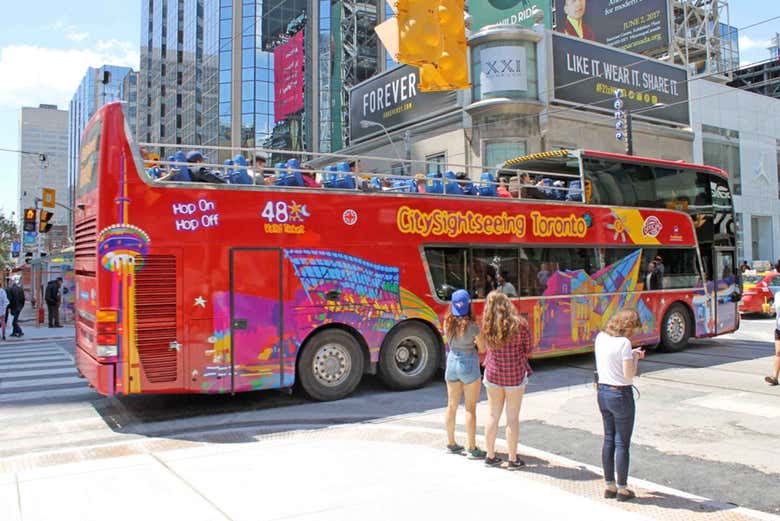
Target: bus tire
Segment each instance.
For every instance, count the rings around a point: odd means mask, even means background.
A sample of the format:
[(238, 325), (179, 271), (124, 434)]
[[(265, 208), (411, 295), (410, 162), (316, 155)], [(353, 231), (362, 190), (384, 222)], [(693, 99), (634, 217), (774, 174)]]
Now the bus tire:
[(385, 385), (393, 389), (401, 390), (418, 388), (426, 384), (434, 374), (439, 365), (439, 343), (437, 338), (429, 328), (419, 323), (410, 322), (396, 327), (386, 337), (380, 352), (379, 371), (380, 378)]
[(667, 352), (677, 352), (685, 348), (691, 335), (692, 323), (688, 309), (682, 304), (675, 302), (666, 312), (663, 318), (661, 326), (661, 348)]
[(299, 382), (304, 392), (314, 400), (323, 401), (337, 400), (345, 397), (354, 391), (361, 380), (364, 368), (365, 359), (357, 340), (350, 334), (342, 330), (336, 329), (329, 329), (317, 333), (305, 342), (298, 363)]

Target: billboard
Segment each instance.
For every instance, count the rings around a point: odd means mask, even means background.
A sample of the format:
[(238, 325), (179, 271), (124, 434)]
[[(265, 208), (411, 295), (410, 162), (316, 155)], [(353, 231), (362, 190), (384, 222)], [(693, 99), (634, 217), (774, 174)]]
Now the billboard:
[(496, 24), (517, 24), (523, 27), (532, 27), (534, 23), (533, 11), (539, 8), (544, 14), (544, 23), (547, 28), (552, 28), (551, 0), (468, 0), (468, 10), (473, 19), (471, 29), (475, 33), (485, 26)]
[(275, 90), (274, 111), (275, 122), (285, 119), (289, 114), (302, 110), (304, 106), (304, 36), (303, 31), (299, 31), (285, 43), (280, 45), (274, 49), (274, 86)]
[(684, 125), (690, 125), (689, 114), (687, 72), (685, 68), (632, 54), (575, 38), (554, 34), (552, 47), (554, 80), (554, 99), (599, 108), (613, 112), (614, 90), (618, 88), (623, 90), (624, 109), (638, 116), (650, 117)]
[(381, 127), (375, 125), (364, 128), (359, 124), (362, 120), (383, 125), (389, 129), (407, 126), (411, 124), (454, 109), (458, 107), (456, 91), (428, 92), (421, 92), (418, 87), (419, 81), (419, 72), (417, 68), (407, 65), (402, 65), (375, 76), (357, 85), (351, 89), (349, 98), (350, 136), (352, 143), (382, 131)]
[(645, 53), (660, 49), (667, 49), (669, 45), (669, 0), (554, 0), (556, 16), (556, 31), (572, 36), (594, 41), (633, 52)]

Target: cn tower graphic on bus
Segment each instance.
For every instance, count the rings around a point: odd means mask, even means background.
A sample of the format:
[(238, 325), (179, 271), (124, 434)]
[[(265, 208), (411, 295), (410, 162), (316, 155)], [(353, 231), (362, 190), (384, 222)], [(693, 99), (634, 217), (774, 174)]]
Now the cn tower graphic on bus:
[(99, 261), (102, 267), (112, 273), (111, 302), (113, 308), (117, 310), (117, 325), (118, 357), (121, 362), (117, 367), (117, 387), (122, 386), (127, 393), (141, 392), (140, 362), (135, 340), (135, 292), (133, 277), (136, 270), (142, 268), (144, 255), (148, 252), (149, 237), (142, 229), (128, 224), (128, 202), (125, 178), (125, 157), (121, 162), (119, 190), (116, 200), (119, 209), (120, 223), (110, 226), (101, 231), (98, 240)]

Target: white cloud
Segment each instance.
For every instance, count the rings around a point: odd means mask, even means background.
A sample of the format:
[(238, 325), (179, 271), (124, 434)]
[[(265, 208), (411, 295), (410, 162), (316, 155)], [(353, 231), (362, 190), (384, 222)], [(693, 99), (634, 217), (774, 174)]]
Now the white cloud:
[(66, 24), (63, 20), (59, 20), (49, 26), (51, 30), (59, 31), (63, 33), (66, 39), (76, 42), (81, 42), (88, 38), (89, 34), (88, 32), (80, 31), (77, 26)]
[(760, 49), (764, 50), (771, 46), (771, 40), (755, 40), (746, 35), (740, 35), (739, 40), (739, 47), (740, 51), (744, 51), (754, 49)]
[(139, 64), (139, 52), (132, 44), (115, 40), (96, 43), (95, 49), (56, 49), (27, 45), (10, 45), (0, 49), (0, 108), (10, 108), (15, 109), (21, 106), (36, 106), (41, 103), (55, 103), (62, 109), (66, 108), (88, 67), (98, 67), (104, 64), (127, 66), (137, 69)]

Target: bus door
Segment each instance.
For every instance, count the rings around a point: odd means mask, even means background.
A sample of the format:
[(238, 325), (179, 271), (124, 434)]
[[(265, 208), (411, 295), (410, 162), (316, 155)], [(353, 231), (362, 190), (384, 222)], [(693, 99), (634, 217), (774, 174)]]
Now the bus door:
[(237, 248), (231, 250), (230, 263), (231, 292), (230, 296), (231, 368), (231, 388), (233, 392), (281, 387), (284, 380), (284, 355), (282, 347), (285, 313), (283, 298), (284, 276), (281, 249), (267, 248), (247, 249)]
[(732, 331), (737, 328), (738, 318), (737, 306), (740, 290), (735, 267), (735, 253), (733, 248), (717, 248), (713, 249), (715, 269), (713, 275), (714, 285), (716, 334)]

